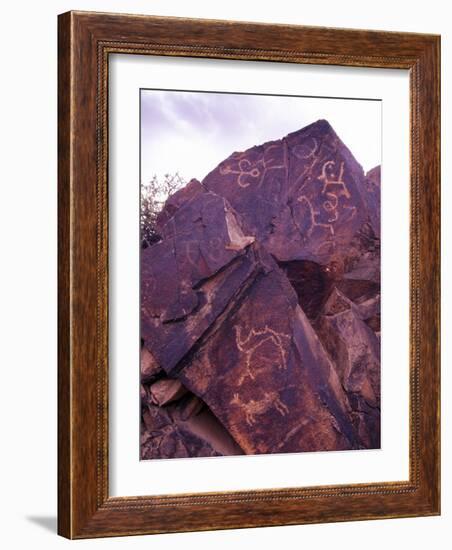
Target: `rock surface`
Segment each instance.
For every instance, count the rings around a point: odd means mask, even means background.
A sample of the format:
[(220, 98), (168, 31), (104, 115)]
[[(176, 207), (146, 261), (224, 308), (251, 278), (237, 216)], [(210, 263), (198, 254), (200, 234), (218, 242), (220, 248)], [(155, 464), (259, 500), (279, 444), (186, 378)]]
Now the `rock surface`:
[(378, 448), (380, 444), (380, 430), (378, 429), (380, 422), (380, 348), (379, 341), (373, 330), (362, 319), (372, 314), (378, 306), (370, 301), (361, 305), (361, 308), (349, 300), (338, 290), (334, 289), (323, 308), (317, 323), (317, 332), (334, 365), (342, 386), (347, 393), (361, 444), (364, 448)]
[(298, 305), (297, 297), (286, 277), (267, 253), (260, 251), (255, 260), (261, 267), (257, 276), (247, 288), (245, 296), (230, 301), (227, 308), (216, 322), (214, 329), (199, 342), (187, 365), (180, 371), (179, 376), (184, 385), (203, 400), (247, 454), (313, 450), (313, 446), (320, 445), (325, 449), (339, 449), (356, 448), (360, 446), (351, 423), (349, 403), (331, 362), (306, 316)]
[(242, 218), (244, 230), (249, 234), (255, 236), (278, 261), (309, 260), (325, 265), (332, 261), (344, 263), (359, 255), (352, 245), (353, 238), (365, 222), (369, 220), (375, 235), (380, 232), (376, 222), (379, 218), (379, 196), (373, 184), (378, 175), (374, 173), (367, 179), (361, 167), (347, 148), (340, 140), (327, 121), (321, 120), (287, 136), (283, 139), (252, 148), (242, 153), (234, 153), (203, 179), (204, 188), (226, 198), (231, 205)]
[[(200, 399), (185, 390), (176, 403), (155, 405), (149, 391), (143, 388), (145, 396), (142, 400), (141, 451), (141, 459), (160, 458), (186, 458), (196, 456), (211, 456), (238, 455), (244, 453), (216, 418)], [(160, 381), (170, 382), (169, 378)]]
[(374, 448), (380, 447), (380, 175), (379, 166), (366, 174), (326, 121), (319, 121), (284, 138), (230, 156), (200, 182), (194, 179), (168, 199), (156, 222), (161, 241), (142, 251), (141, 262), (142, 410), (142, 458), (159, 458)]

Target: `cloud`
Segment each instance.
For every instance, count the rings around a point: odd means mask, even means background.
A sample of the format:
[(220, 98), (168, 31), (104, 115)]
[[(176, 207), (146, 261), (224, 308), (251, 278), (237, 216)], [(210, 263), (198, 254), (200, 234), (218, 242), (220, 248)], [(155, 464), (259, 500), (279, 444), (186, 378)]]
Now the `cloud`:
[(244, 150), (252, 146), (283, 137), (289, 133), (295, 131), (320, 118), (326, 118), (366, 170), (381, 163), (381, 103), (375, 101), (217, 93), (143, 90), (141, 96), (142, 181), (148, 181), (155, 173), (159, 176), (178, 171), (187, 180), (193, 177), (201, 179), (220, 162), (234, 151)]

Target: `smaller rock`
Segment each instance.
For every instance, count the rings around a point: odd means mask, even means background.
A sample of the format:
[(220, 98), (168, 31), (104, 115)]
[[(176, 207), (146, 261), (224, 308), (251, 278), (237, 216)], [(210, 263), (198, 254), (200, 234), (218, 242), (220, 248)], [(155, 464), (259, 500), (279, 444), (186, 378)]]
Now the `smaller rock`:
[(150, 393), (151, 402), (157, 405), (162, 406), (174, 401), (185, 395), (187, 391), (180, 381), (176, 379), (165, 378), (158, 380), (151, 385), (149, 389)]
[(199, 398), (192, 395), (186, 395), (178, 401), (170, 403), (164, 407), (159, 407), (149, 402), (143, 413), (141, 425), (141, 459), (168, 458), (183, 458), (239, 455), (244, 453), (226, 430)]
[(147, 390), (143, 384), (140, 384), (140, 400), (142, 405), (143, 405), (147, 404), (148, 398)]
[(329, 352), (343, 387), (347, 394), (352, 410), (352, 415), (363, 448), (380, 448), (380, 345), (377, 336), (362, 319), (359, 308), (335, 287), (328, 299), (316, 324), (317, 332), (325, 348)]
[(173, 417), (179, 420), (186, 421), (193, 417), (198, 415), (205, 407), (204, 402), (196, 396), (192, 394), (187, 392), (188, 393), (177, 402), (172, 410)]
[(143, 346), (141, 350), (141, 359), (140, 363), (141, 377), (141, 382), (148, 382), (153, 380), (162, 370), (151, 353), (147, 348)]
[(224, 427), (206, 406), (200, 412), (189, 417), (185, 422), (181, 422), (180, 426), (196, 436), (210, 445), (218, 455), (229, 456), (244, 455), (243, 451)]

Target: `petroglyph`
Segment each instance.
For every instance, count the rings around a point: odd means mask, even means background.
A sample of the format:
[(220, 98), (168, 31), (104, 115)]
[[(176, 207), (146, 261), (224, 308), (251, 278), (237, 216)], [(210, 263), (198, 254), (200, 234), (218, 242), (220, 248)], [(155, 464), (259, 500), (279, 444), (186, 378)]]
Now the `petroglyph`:
[(329, 200), (328, 200), (323, 203), (323, 207), (326, 211), (330, 212), (331, 211), (335, 211), (337, 208), (339, 200), (337, 196), (338, 195), (336, 195), (332, 193), (326, 193), (326, 197), (327, 196)]
[(340, 167), (339, 174), (337, 177), (336, 173), (328, 169), (331, 167), (335, 167), (336, 163), (332, 159), (324, 163), (322, 167), (322, 172), (318, 179), (324, 182), (323, 183), (322, 194), (325, 194), (329, 186), (336, 186), (338, 185), (342, 188), (339, 192), (338, 196), (343, 195), (347, 198), (351, 198), (350, 193), (343, 179), (344, 169), (344, 162), (341, 162)]
[(271, 169), (286, 168), (287, 162), (286, 160), (287, 154), (286, 150), (287, 146), (285, 142), (283, 142), (283, 160), (282, 164), (271, 164), (273, 160), (274, 163), (278, 161), (273, 157), (268, 158), (270, 152), (276, 150), (277, 152), (280, 148), (280, 146), (276, 144), (271, 144), (266, 147), (264, 151), (263, 160), (264, 164), (264, 168), (269, 170)]
[(268, 152), (279, 147), (276, 145), (271, 143), (264, 151), (263, 157), (253, 164), (248, 158), (241, 158), (240, 154), (233, 158), (238, 160), (238, 165), (235, 169), (230, 165), (220, 166), (219, 170), (221, 175), (228, 175), (233, 174), (238, 176), (236, 182), (239, 187), (246, 188), (250, 186), (252, 182), (245, 179), (249, 177), (255, 179), (259, 188), (262, 183), (268, 170), (287, 168), (286, 155), (284, 155), (282, 164), (270, 164), (275, 161), (275, 158), (268, 158)]
[[(309, 180), (309, 176), (311, 176), (314, 167), (317, 163), (319, 159), (315, 156), (317, 152), (319, 146), (317, 138), (310, 138), (312, 141), (312, 146), (310, 149), (309, 144), (306, 144), (295, 146), (291, 149), (292, 154), (299, 160), (303, 161), (311, 159), (306, 165), (295, 181), (295, 187), (304, 179), (306, 180), (300, 189), (300, 192)], [(303, 151), (300, 155), (299, 148)]]
[(286, 416), (289, 412), (289, 408), (281, 400), (277, 391), (273, 391), (265, 395), (264, 399), (258, 400), (250, 399), (248, 402), (241, 399), (238, 393), (234, 393), (231, 403), (241, 408), (243, 413), (244, 411), (246, 423), (250, 426), (256, 425), (256, 417), (264, 414), (270, 409), (275, 408), (281, 416)]
[[(141, 346), (152, 358), (141, 363), (141, 446), (143, 458), (163, 458), (241, 454), (286, 453), (380, 448), (380, 169), (365, 173), (327, 122), (323, 120), (288, 135), (228, 156), (200, 182), (190, 183), (168, 199), (157, 221), (159, 241), (141, 251)], [(177, 381), (187, 390), (175, 398), (155, 399), (160, 386), (168, 393)], [(227, 436), (234, 446), (225, 447), (223, 436)]]
[[(301, 145), (297, 145), (292, 148), (292, 152), (297, 159), (302, 160), (308, 159), (313, 157), (317, 151), (318, 147), (318, 141), (315, 137), (311, 137), (312, 143), (312, 147), (309, 147), (309, 142), (306, 142)], [(299, 151), (303, 151), (300, 153)]]
[(238, 170), (234, 170), (230, 165), (220, 167), (220, 174), (222, 175), (237, 174), (237, 183), (239, 187), (245, 188), (249, 186), (251, 182), (244, 181), (243, 177), (249, 176), (256, 179), (261, 176), (261, 168), (256, 167), (263, 164), (262, 160), (257, 162), (254, 166), (248, 159), (244, 158), (239, 160), (238, 165)]
[(305, 195), (301, 195), (297, 200), (298, 202), (302, 203), (304, 202), (308, 207), (309, 211), (309, 215), (310, 225), (308, 229), (306, 234), (306, 238), (309, 238), (312, 234), (313, 230), (317, 227), (322, 227), (328, 230), (333, 237), (335, 233), (332, 223), (326, 223), (318, 222), (315, 217), (320, 215), (320, 212), (317, 210), (315, 210), (310, 200)]
[(329, 223), (333, 223), (338, 220), (339, 215), (337, 210), (339, 199), (335, 194), (327, 192), (326, 195), (329, 200), (324, 201), (322, 207), (323, 205), (324, 210), (330, 214), (328, 221)]
[(256, 355), (259, 354), (260, 349), (265, 343), (269, 343), (273, 345), (277, 355), (277, 361), (276, 365), (279, 370), (285, 370), (287, 367), (286, 346), (290, 341), (290, 336), (283, 333), (276, 332), (266, 325), (263, 330), (252, 329), (245, 338), (242, 335), (242, 327), (238, 326), (234, 327), (236, 335), (236, 345), (238, 350), (245, 354), (245, 368), (246, 372), (241, 376), (238, 382), (239, 386), (248, 375), (253, 381), (255, 378), (255, 374), (252, 369), (252, 359), (254, 359), (254, 367), (256, 371), (256, 363), (261, 363), (266, 364), (268, 361), (268, 351), (256, 360)]
[[(315, 227), (318, 226), (328, 229), (333, 237), (335, 233), (333, 224), (339, 220), (339, 197), (343, 196), (350, 200), (351, 195), (347, 186), (344, 180), (344, 162), (341, 162), (338, 176), (334, 169), (336, 165), (335, 160), (327, 160), (322, 167), (321, 175), (317, 178), (323, 183), (321, 194), (325, 196), (326, 200), (322, 202), (322, 208), (328, 215), (326, 222), (319, 222), (316, 216), (321, 216), (321, 212), (313, 207), (312, 201), (304, 194), (298, 197), (298, 201), (306, 203), (309, 209), (310, 215), (310, 226), (307, 232), (307, 237), (310, 237)], [(356, 207), (352, 206), (343, 205), (343, 208), (352, 210), (351, 219), (356, 215)], [(332, 191), (329, 187), (333, 186)]]

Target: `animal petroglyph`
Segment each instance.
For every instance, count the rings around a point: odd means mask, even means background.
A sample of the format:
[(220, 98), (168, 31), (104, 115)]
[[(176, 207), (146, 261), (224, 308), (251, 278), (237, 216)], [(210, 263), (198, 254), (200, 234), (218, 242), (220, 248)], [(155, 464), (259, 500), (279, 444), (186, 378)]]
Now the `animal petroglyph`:
[(247, 336), (243, 338), (242, 331), (242, 327), (238, 326), (234, 327), (236, 335), (236, 345), (238, 350), (245, 354), (245, 372), (240, 378), (238, 382), (240, 385), (248, 375), (253, 381), (255, 378), (255, 374), (252, 369), (252, 359), (254, 359), (254, 368), (256, 371), (256, 364), (268, 362), (268, 347), (265, 353), (258, 357), (264, 343), (273, 346), (277, 356), (276, 364), (278, 369), (283, 370), (287, 369), (286, 346), (290, 341), (290, 336), (283, 333), (277, 332), (266, 325), (263, 330), (251, 329)]
[(235, 393), (230, 403), (233, 404), (241, 408), (245, 415), (246, 422), (249, 426), (253, 426), (256, 422), (256, 416), (262, 415), (274, 407), (281, 416), (286, 416), (289, 412), (287, 405), (282, 402), (277, 391), (273, 391), (266, 394), (264, 398), (260, 400), (251, 399), (246, 402), (240, 398), (239, 394)]
[[(309, 125), (264, 143), (252, 142), (248, 149), (236, 140), (236, 152), (224, 157), (201, 181), (191, 180), (169, 197), (157, 215), (155, 244), (144, 243), (140, 253), (140, 371), (141, 455), (142, 459), (337, 451), (381, 448), (380, 387), (381, 318), (380, 281), (381, 224), (380, 166), (366, 173), (326, 120), (320, 120)], [(371, 133), (363, 119), (361, 140), (379, 138)], [(178, 151), (173, 151), (173, 167), (178, 163)], [(154, 221), (143, 210), (143, 220)]]

